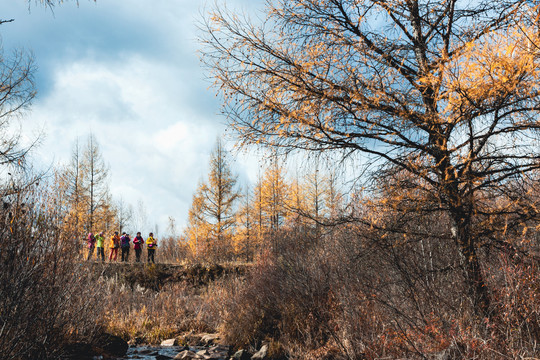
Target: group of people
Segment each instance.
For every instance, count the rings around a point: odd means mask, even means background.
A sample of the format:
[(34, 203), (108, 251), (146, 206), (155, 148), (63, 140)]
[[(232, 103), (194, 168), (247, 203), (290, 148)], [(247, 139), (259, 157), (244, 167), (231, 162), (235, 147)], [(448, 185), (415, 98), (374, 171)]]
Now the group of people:
[[(121, 237), (116, 230), (110, 239), (110, 246), (109, 261), (117, 261), (118, 254), (118, 250), (121, 249), (121, 261), (127, 263), (131, 246), (131, 241), (134, 244), (133, 249), (135, 250), (136, 262), (140, 262), (144, 243), (147, 247), (148, 262), (155, 263), (155, 251), (157, 247), (157, 240), (151, 232), (145, 242), (139, 231), (132, 241), (130, 237), (127, 233), (123, 232)], [(97, 260), (105, 261), (105, 237), (103, 231), (98, 234), (89, 233), (87, 238), (88, 250), (88, 255), (87, 260), (91, 259), (95, 248), (97, 251)]]

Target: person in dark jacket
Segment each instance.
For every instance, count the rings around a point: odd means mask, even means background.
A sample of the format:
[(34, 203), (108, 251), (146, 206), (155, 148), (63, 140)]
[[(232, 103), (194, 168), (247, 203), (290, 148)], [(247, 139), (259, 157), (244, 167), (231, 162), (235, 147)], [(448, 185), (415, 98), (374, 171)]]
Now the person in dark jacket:
[(127, 262), (129, 257), (131, 238), (130, 240), (129, 234), (124, 233), (122, 234), (121, 241), (121, 261), (123, 262)]

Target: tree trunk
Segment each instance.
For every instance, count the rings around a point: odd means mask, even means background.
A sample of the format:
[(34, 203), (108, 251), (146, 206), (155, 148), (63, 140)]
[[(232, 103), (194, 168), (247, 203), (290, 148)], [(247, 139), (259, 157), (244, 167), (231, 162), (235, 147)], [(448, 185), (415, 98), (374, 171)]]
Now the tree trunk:
[(491, 315), (489, 294), (484, 279), (479, 259), (477, 254), (475, 240), (472, 235), (471, 230), (471, 215), (460, 214), (456, 217), (454, 215), (456, 230), (455, 235), (459, 250), (463, 260), (466, 279), (466, 283), (468, 294), (472, 302), (475, 314), (490, 318)]

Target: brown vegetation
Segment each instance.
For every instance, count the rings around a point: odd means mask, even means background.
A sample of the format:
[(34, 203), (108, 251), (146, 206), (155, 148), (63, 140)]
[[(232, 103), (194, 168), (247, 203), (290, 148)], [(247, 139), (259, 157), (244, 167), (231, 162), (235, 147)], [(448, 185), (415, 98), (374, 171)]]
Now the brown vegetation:
[(499, 317), (479, 323), (467, 294), (467, 288), (459, 260), (435, 239), (405, 239), (401, 236), (383, 241), (377, 232), (346, 226), (333, 231), (320, 242), (315, 244), (298, 233), (284, 233), (277, 253), (267, 253), (261, 257), (246, 281), (239, 287), (229, 287), (227, 296), (219, 313), (223, 320), (221, 327), (228, 342), (237, 346), (255, 346), (265, 341), (272, 343), (274, 349), (298, 359), (323, 359), (431, 358), (438, 355), (450, 359), (466, 359), (523, 358), (537, 354), (540, 337), (540, 289), (538, 285), (538, 264), (530, 258), (515, 262), (509, 259), (508, 255), (482, 253), (494, 265), (483, 273), (490, 281), (491, 295)]
[[(480, 257), (483, 246), (513, 245), (504, 238), (507, 231), (516, 231), (529, 221), (538, 219), (538, 201), (534, 198), (515, 198), (515, 187), (530, 180), (529, 176), (540, 169), (538, 139), (540, 57), (538, 51), (538, 25), (528, 20), (538, 17), (538, 6), (525, 0), (464, 2), (454, 1), (401, 1), (288, 0), (268, 2), (262, 21), (237, 16), (218, 6), (208, 17), (205, 26), (203, 59), (212, 72), (218, 91), (224, 98), (224, 112), (241, 145), (264, 146), (280, 153), (306, 152), (313, 156), (333, 155), (341, 161), (354, 156), (362, 157), (358, 178), (377, 199), (378, 188), (373, 183), (393, 183), (396, 196), (386, 198), (402, 216), (412, 212), (421, 217), (434, 213), (450, 222), (449, 235), (439, 239), (451, 243), (445, 247), (460, 254), (468, 295), (478, 316), (490, 318), (495, 315)], [(387, 226), (368, 216), (363, 216), (357, 220), (380, 228)], [(394, 227), (388, 230), (407, 236), (408, 228)]]
[(78, 244), (70, 232), (64, 230), (60, 227), (64, 214), (60, 208), (55, 207), (59, 200), (44, 186), (32, 184), (14, 194), (3, 196), (0, 211), (0, 296), (2, 300), (0, 308), (0, 351), (3, 359), (48, 359), (57, 358), (64, 353), (67, 344), (82, 341), (90, 342), (93, 337), (101, 331), (94, 307), (99, 301), (99, 285), (94, 282), (88, 268), (77, 262)]
[[(229, 345), (256, 348), (267, 341), (272, 356), (300, 359), (330, 359), (429, 358), (462, 359), (524, 358), (537, 356), (540, 341), (539, 222), (540, 217), (538, 131), (540, 64), (537, 25), (526, 23), (527, 15), (539, 13), (525, 1), (482, 1), (474, 2), (297, 0), (269, 2), (267, 21), (273, 30), (244, 23), (218, 9), (207, 24), (206, 58), (227, 101), (226, 111), (243, 144), (261, 144), (272, 148), (271, 163), (252, 190), (240, 191), (220, 144), (213, 155), (208, 183), (202, 183), (194, 197), (186, 238), (171, 235), (160, 242), (157, 259), (184, 265), (106, 264), (80, 261), (81, 235), (97, 226), (107, 229), (124, 228), (131, 212), (112, 208), (99, 149), (91, 136), (84, 161), (76, 147), (72, 165), (57, 174), (54, 185), (39, 185), (36, 178), (25, 178), (23, 166), (27, 149), (20, 149), (17, 135), (0, 142), (0, 225), (0, 352), (5, 359), (50, 359), (66, 355), (78, 347), (91, 351), (96, 341), (110, 342), (116, 335), (136, 343), (153, 343), (188, 332), (221, 332)], [(12, 114), (26, 108), (33, 97), (32, 62), (17, 54), (12, 62), (1, 61), (4, 101), (0, 101), (0, 132), (7, 135)], [(328, 173), (319, 172), (319, 159), (336, 151), (339, 162), (360, 153), (367, 158), (354, 181), (363, 185), (347, 191), (337, 191), (334, 163)], [(290, 182), (277, 155), (305, 149), (317, 158), (316, 171)], [(216, 266), (216, 261), (255, 260), (250, 266)]]
[[(241, 145), (265, 147), (278, 154), (300, 154), (313, 158), (329, 158), (354, 167), (352, 178), (359, 186), (346, 194), (345, 206), (328, 218), (305, 210), (297, 213), (314, 222), (293, 219), (263, 233), (263, 244), (270, 250), (234, 299), (225, 330), (232, 341), (245, 345), (266, 338), (279, 339), (289, 354), (301, 358), (340, 357), (351, 359), (388, 357), (519, 358), (537, 354), (539, 301), (537, 284), (540, 207), (538, 187), (540, 165), (539, 138), (540, 63), (538, 29), (539, 7), (528, 1), (417, 1), (269, 0), (261, 18), (240, 17), (217, 5), (205, 22), (203, 61), (208, 65), (224, 102), (224, 112)], [(280, 209), (303, 210), (294, 198), (279, 202)]]

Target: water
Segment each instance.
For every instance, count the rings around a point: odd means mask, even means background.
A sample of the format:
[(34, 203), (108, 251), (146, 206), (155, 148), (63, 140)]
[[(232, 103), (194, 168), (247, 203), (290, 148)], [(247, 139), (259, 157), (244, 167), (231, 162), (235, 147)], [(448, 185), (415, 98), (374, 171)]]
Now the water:
[(186, 350), (188, 350), (196, 354), (198, 353), (204, 356), (203, 358), (214, 360), (228, 360), (228, 347), (223, 346), (203, 347), (194, 347), (172, 346), (163, 347), (161, 346), (137, 346), (135, 347), (130, 347), (125, 357), (121, 358), (123, 360), (139, 359), (140, 360), (162, 360), (173, 359), (178, 354)]

